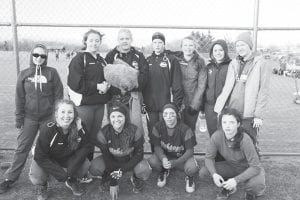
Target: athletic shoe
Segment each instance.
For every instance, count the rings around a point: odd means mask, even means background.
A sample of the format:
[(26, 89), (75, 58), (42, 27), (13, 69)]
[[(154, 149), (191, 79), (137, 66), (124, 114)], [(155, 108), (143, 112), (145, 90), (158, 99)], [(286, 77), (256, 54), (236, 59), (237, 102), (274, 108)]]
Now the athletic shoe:
[(133, 174), (130, 178), (130, 180), (132, 184), (133, 188), (133, 192), (136, 193), (140, 193), (142, 190), (144, 185), (144, 181), (143, 180), (138, 178)]
[(221, 192), (217, 195), (216, 200), (224, 200), (228, 199), (231, 194), (235, 193), (237, 189), (235, 188), (232, 190), (228, 190), (224, 188), (223, 188)]
[(169, 170), (162, 170), (159, 174), (159, 176), (157, 182), (157, 186), (159, 187), (163, 187), (165, 186), (167, 181), (167, 177), (169, 176)]
[(196, 190), (195, 189), (194, 177), (190, 176), (186, 176), (185, 180), (186, 182), (186, 192), (191, 193), (192, 193)]
[(81, 189), (79, 184), (75, 178), (75, 180), (69, 179), (65, 182), (65, 185), (72, 191), (73, 195), (78, 196), (84, 195), (83, 194), (83, 193), (82, 189)]
[(47, 185), (38, 185), (36, 186), (37, 192), (37, 200), (47, 200), (48, 198), (48, 196)]
[(9, 190), (11, 183), (12, 185), (14, 181), (13, 181), (6, 179), (4, 181), (0, 183), (0, 194), (7, 192)]

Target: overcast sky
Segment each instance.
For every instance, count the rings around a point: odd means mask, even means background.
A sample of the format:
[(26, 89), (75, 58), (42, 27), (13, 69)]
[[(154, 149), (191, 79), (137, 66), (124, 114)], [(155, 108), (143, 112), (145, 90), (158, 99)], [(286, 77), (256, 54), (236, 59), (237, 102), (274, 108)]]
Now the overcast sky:
[[(20, 23), (59, 23), (84, 24), (133, 25), (159, 25), (182, 26), (233, 26), (252, 27), (254, 19), (254, 0), (150, 0), (53, 0), (16, 0), (17, 20)], [(300, 27), (300, 0), (260, 0), (259, 26), (266, 27)], [(55, 40), (76, 43), (81, 43), (83, 33), (89, 28), (49, 28), (27, 27), (18, 27), (19, 38), (23, 38)], [(260, 31), (258, 41), (262, 45), (289, 45), (300, 44), (300, 31)], [(151, 42), (151, 36), (153, 32), (158, 31), (151, 29), (132, 29), (134, 37), (134, 45), (140, 46)], [(11, 18), (11, 0), (0, 0), (0, 22), (10, 22)], [(159, 29), (166, 35), (167, 41), (172, 41), (183, 37), (189, 34), (192, 30)], [(99, 28), (95, 28), (106, 34), (103, 42), (111, 46), (115, 46), (118, 28), (113, 29)], [(226, 38), (234, 40), (239, 31), (211, 31), (216, 38)], [(4, 39), (11, 38), (11, 31), (10, 27), (0, 27), (0, 37)]]

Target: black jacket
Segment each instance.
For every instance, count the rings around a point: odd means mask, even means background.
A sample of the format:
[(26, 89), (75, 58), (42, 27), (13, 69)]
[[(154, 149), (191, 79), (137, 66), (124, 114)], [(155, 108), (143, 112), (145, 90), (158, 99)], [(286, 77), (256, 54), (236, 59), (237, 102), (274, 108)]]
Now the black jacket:
[(105, 94), (99, 94), (97, 88), (97, 84), (101, 83), (105, 80), (104, 75), (103, 68), (106, 64), (105, 60), (98, 54), (96, 60), (90, 53), (86, 52), (79, 52), (72, 60), (69, 65), (69, 70), (67, 82), (68, 86), (74, 91), (83, 95), (81, 105), (85, 105), (106, 104), (111, 98), (111, 92), (110, 94), (111, 89)]
[(143, 54), (143, 53), (140, 52), (133, 47), (131, 47), (130, 51), (127, 53), (122, 53), (118, 51), (117, 47), (116, 47), (108, 53), (105, 58), (106, 62), (109, 64), (113, 64), (116, 58), (120, 59), (124, 61), (128, 64), (133, 67), (133, 68), (138, 67), (139, 72), (138, 79), (138, 88), (133, 90), (134, 91), (141, 91), (145, 88), (146, 84), (148, 81), (149, 67), (147, 62)]
[[(64, 135), (62, 129), (57, 126), (55, 122), (50, 122), (41, 128), (39, 136), (35, 148), (34, 159), (37, 163), (46, 173), (55, 177), (59, 181), (66, 181), (68, 177), (72, 177), (78, 168), (82, 165), (86, 158), (87, 154), (91, 152), (94, 147), (88, 142), (86, 133), (85, 128), (79, 130), (79, 138), (80, 142), (78, 148), (75, 150), (71, 150), (68, 146), (68, 142), (67, 135)], [(67, 171), (66, 171), (62, 168), (67, 168)]]
[(170, 54), (170, 52), (166, 50), (158, 56), (153, 52), (151, 56), (147, 58), (149, 65), (149, 80), (143, 93), (144, 101), (146, 105), (146, 109), (151, 112), (151, 111), (156, 112), (162, 112), (163, 106), (166, 104), (171, 102), (171, 94), (172, 92), (173, 100), (174, 104), (180, 109), (183, 100), (184, 94), (182, 83), (182, 76), (179, 63), (175, 56)]

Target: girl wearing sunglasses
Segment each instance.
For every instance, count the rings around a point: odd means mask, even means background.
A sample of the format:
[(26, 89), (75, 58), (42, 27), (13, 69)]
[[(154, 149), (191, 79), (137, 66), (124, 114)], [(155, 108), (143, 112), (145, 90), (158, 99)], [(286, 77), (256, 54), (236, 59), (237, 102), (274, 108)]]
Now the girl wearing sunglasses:
[(17, 148), (15, 152), (11, 166), (4, 175), (4, 181), (0, 185), (0, 194), (6, 192), (10, 187), (19, 177), (25, 165), (28, 155), (39, 129), (51, 118), (55, 102), (59, 99), (63, 99), (63, 86), (56, 69), (47, 66), (47, 48), (41, 44), (35, 45), (30, 53), (30, 67), (21, 71), (18, 76), (16, 87), (16, 96), (15, 98), (16, 108), (15, 112), (16, 116), (16, 127), (19, 132), (17, 139)]

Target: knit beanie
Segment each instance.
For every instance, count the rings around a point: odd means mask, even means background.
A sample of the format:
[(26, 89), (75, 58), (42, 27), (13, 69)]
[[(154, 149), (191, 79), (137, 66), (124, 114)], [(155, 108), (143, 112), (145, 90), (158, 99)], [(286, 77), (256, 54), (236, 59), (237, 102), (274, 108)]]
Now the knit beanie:
[(120, 104), (115, 104), (117, 105), (111, 105), (109, 108), (108, 116), (110, 116), (111, 113), (116, 111), (122, 113), (126, 118), (127, 114), (127, 109), (124, 105)]
[(155, 39), (159, 39), (163, 41), (164, 45), (165, 43), (165, 37), (163, 33), (159, 32), (155, 32), (152, 36), (152, 41)]
[(240, 34), (239, 34), (236, 39), (236, 42), (235, 43), (239, 41), (242, 41), (246, 43), (250, 48), (251, 50), (253, 47), (253, 43), (251, 35), (249, 32), (244, 32)]
[(178, 111), (177, 107), (173, 104), (166, 104), (165, 106), (164, 104), (163, 111), (168, 108), (169, 108), (173, 109), (176, 113), (177, 115)]

